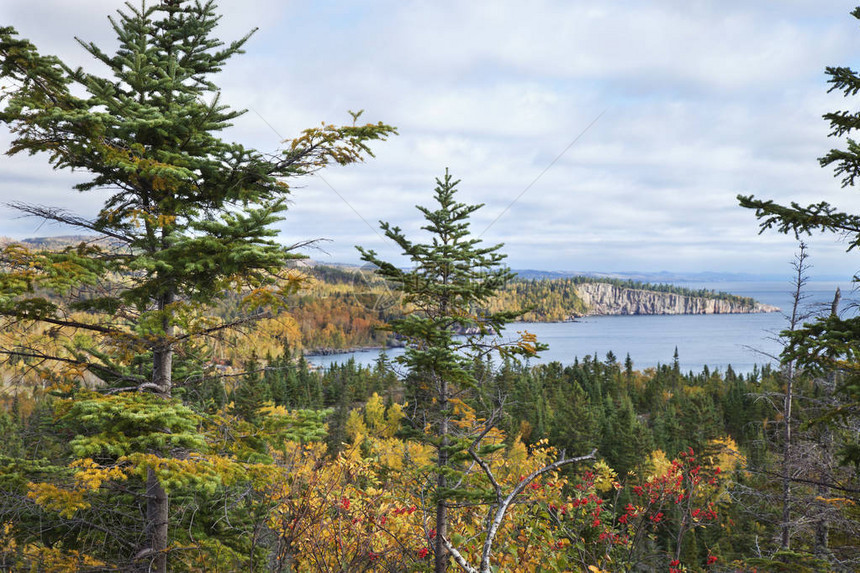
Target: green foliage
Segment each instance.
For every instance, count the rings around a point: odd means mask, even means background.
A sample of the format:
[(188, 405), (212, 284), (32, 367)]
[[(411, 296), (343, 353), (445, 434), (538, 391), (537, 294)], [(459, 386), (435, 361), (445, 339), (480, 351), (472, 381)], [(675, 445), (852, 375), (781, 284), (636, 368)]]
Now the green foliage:
[[(172, 334), (183, 313), (196, 312), (193, 303), (207, 304), (228, 289), (282, 288), (279, 278), (285, 262), (297, 256), (275, 241), (272, 224), (281, 219), (289, 189), (285, 179), (312, 173), (328, 165), (354, 163), (370, 153), (368, 143), (391, 136), (396, 130), (383, 124), (312, 127), (286, 144), (281, 156), (273, 157), (218, 138), (218, 134), (242, 114), (219, 103), (217, 86), (211, 81), (231, 57), (241, 52), (250, 34), (225, 46), (212, 36), (218, 20), (214, 2), (176, 2), (126, 7), (111, 23), (120, 43), (113, 56), (91, 43), (80, 44), (111, 73), (105, 77), (69, 68), (55, 58), (40, 56), (35, 47), (7, 27), (0, 31), (0, 68), (10, 87), (3, 93), (1, 119), (16, 136), (9, 152), (46, 153), (52, 166), (90, 173), (90, 179), (75, 186), (81, 191), (110, 189), (111, 194), (96, 218), (89, 221), (61, 210), (15, 204), (22, 212), (96, 233), (101, 238), (58, 253), (28, 252), (19, 246), (4, 250), (0, 313), (14, 320), (24, 319), (82, 328), (117, 345), (132, 346), (138, 351), (154, 350), (153, 361), (163, 360), (176, 341)], [(67, 308), (101, 312), (101, 323), (78, 325), (64, 314), (63, 305), (37, 294), (35, 290), (70, 296)], [(103, 377), (112, 369), (86, 352), (76, 357), (84, 365), (95, 363)], [(196, 330), (213, 333), (219, 325), (197, 324)], [(154, 380), (168, 394), (169, 381)], [(130, 329), (132, 319), (144, 328)]]
[(746, 564), (755, 568), (755, 570), (767, 573), (813, 573), (819, 571), (827, 570), (831, 565), (825, 560), (821, 559), (807, 553), (803, 553), (786, 550), (781, 550), (774, 553), (771, 557), (765, 558), (750, 558), (746, 560)]
[[(14, 520), (18, 543), (50, 543), (64, 551), (81, 551), (112, 563), (120, 563), (141, 517), (125, 510), (138, 503), (145, 470), (155, 467), (171, 494), (173, 539), (185, 548), (171, 559), (177, 570), (184, 570), (189, 555), (216, 568), (250, 569), (251, 556), (261, 568), (273, 549), (265, 541), (272, 533), (260, 525), (269, 506), (265, 494), (291, 439), (324, 450), (320, 440), (333, 441), (325, 428), (340, 432), (340, 446), (356, 431), (378, 444), (359, 448), (377, 475), (390, 476), (392, 459), (404, 455), (403, 446), (381, 446), (389, 436), (421, 435), (388, 425), (393, 410), (414, 411), (390, 398), (402, 394), (401, 382), (387, 380), (390, 373), (356, 366), (354, 362), (307, 374), (319, 384), (333, 409), (306, 411), (265, 403), (249, 422), (229, 409), (191, 415), (196, 425), (172, 422), (178, 402), (158, 400), (148, 394), (108, 396), (81, 394), (88, 425), (68, 416), (71, 401), (59, 402), (58, 418), (42, 416), (43, 407), (19, 401), (27, 414), (8, 415), (13, 432), (41, 448), (0, 460), (0, 521)], [(698, 448), (700, 463), (717, 464), (712, 442), (725, 434), (735, 438), (738, 457), (750, 456), (749, 469), (767, 468), (766, 460), (780, 454), (777, 447), (763, 438), (773, 431), (772, 411), (759, 396), (777, 391), (781, 379), (768, 368), (745, 376), (731, 372), (676, 373), (670, 364), (654, 370), (627, 373), (616, 363), (587, 357), (567, 367), (557, 363), (528, 367), (509, 361), (497, 369), (473, 364), (469, 369), (481, 379), (485, 393), (464, 394), (475, 407), (500, 390), (509, 395), (498, 423), (512, 437), (521, 435), (523, 451), (538, 451), (546, 435), (552, 446), (572, 452), (600, 445), (604, 468), (612, 468), (619, 482), (637, 483), (653, 471), (651, 450), (670, 452)], [(723, 526), (690, 532), (684, 537), (681, 560), (691, 568), (715, 554), (721, 564), (737, 562), (737, 569), (768, 566), (765, 561), (776, 559), (774, 505), (767, 502), (775, 481), (769, 473), (740, 473), (735, 476), (744, 486), (731, 492), (736, 504), (717, 503)], [(577, 569), (582, 554), (605, 549), (591, 523), (598, 499), (619, 509), (643, 499), (600, 478), (601, 487), (583, 511), (582, 532), (570, 540), (568, 549), (553, 552), (559, 570)], [(651, 515), (663, 510), (665, 522), (653, 525), (654, 537), (644, 537), (635, 554), (658, 556), (673, 552), (682, 510), (671, 500), (672, 512), (654, 505)], [(84, 438), (94, 438), (114, 427), (126, 436), (124, 450), (143, 449), (122, 459), (97, 449), (98, 439), (79, 454), (96, 454), (97, 469), (76, 463), (71, 448)], [(78, 475), (101, 475), (112, 468), (121, 469), (128, 478), (82, 491), (72, 518), (62, 517), (59, 494), (74, 495)], [(146, 452), (161, 445), (128, 429), (137, 418), (144, 424), (168, 424), (181, 438), (176, 445), (165, 445), (174, 457), (157, 457)], [(471, 425), (457, 425), (448, 443), (451, 466), (444, 471), (449, 480), (460, 477)], [(441, 492), (470, 505), (487, 503), (486, 485), (470, 477), (459, 490), (448, 486)], [(830, 549), (842, 560), (851, 560), (855, 542), (848, 524), (833, 522)], [(522, 504), (532, 531), (553, 530), (555, 513), (545, 507)], [(44, 502), (55, 500), (54, 511), (27, 498), (31, 483), (53, 484), (59, 489), (42, 491)], [(426, 475), (433, 470), (426, 457), (417, 481), (410, 481), (411, 495), (428, 495)], [(624, 525), (612, 523), (624, 514), (602, 512), (600, 526), (623, 538)], [(798, 553), (812, 552), (813, 540), (808, 531), (798, 530), (792, 539)], [(478, 424), (461, 403), (453, 403), (453, 422)], [(505, 444), (496, 441), (478, 449), (483, 458), (496, 460)], [(834, 497), (828, 502), (849, 518), (857, 513), (849, 501)], [(93, 521), (109, 522), (116, 536), (78, 525)], [(816, 410), (801, 403), (794, 412), (800, 422), (808, 421)], [(321, 472), (337, 469), (322, 457), (314, 466)], [(346, 410), (341, 431), (335, 428), (340, 403)], [(568, 472), (572, 484), (580, 483), (582, 471)], [(808, 394), (812, 389), (808, 382), (799, 382), (798, 391)], [(849, 489), (857, 483), (843, 473), (840, 479)], [(569, 511), (561, 520), (568, 528), (575, 513)], [(53, 451), (52, 459), (39, 459), (40, 451)], [(505, 547), (523, 540), (500, 540)], [(746, 559), (761, 551), (761, 560)], [(796, 563), (807, 565), (808, 555)], [(30, 509), (22, 515), (22, 502)], [(450, 537), (463, 533), (455, 528)]]
[[(431, 235), (427, 243), (414, 243), (403, 234), (400, 228), (383, 222), (381, 226), (387, 237), (396, 243), (410, 260), (414, 268), (406, 271), (380, 259), (374, 251), (357, 247), (364, 260), (378, 267), (377, 273), (403, 293), (403, 303), (415, 311), (390, 322), (388, 328), (407, 341), (407, 352), (397, 359), (412, 371), (445, 379), (452, 384), (473, 385), (468, 367), (474, 357), (487, 354), (486, 344), (479, 342), (479, 337), (499, 336), (504, 326), (519, 316), (518, 312), (509, 310), (490, 313), (485, 310), (489, 301), (514, 275), (501, 266), (504, 256), (498, 252), (501, 246), (480, 247), (481, 240), (470, 237), (468, 218), (482, 205), (467, 205), (454, 201), (457, 182), (447, 172), (442, 180), (438, 179), (434, 197), (438, 205), (436, 210), (418, 206), (427, 222), (422, 228)], [(535, 350), (517, 344), (491, 347), (511, 355), (533, 353)], [(465, 343), (455, 342), (454, 337), (462, 334), (468, 336)]]
[[(81, 395), (65, 409), (60, 419), (78, 434), (68, 444), (84, 466), (76, 475), (140, 477), (129, 485), (128, 496), (145, 493), (146, 517), (123, 546), (110, 545), (119, 555), (152, 555), (151, 570), (167, 571), (169, 509), (167, 489), (180, 495), (194, 486), (211, 495), (241, 473), (231, 460), (201, 454), (206, 447), (195, 412), (171, 397), (175, 380), (191, 380), (181, 396), (198, 394), (200, 409), (213, 408), (221, 398), (216, 388), (201, 385), (212, 348), (207, 343), (225, 331), (279, 312), (297, 288), (285, 265), (298, 256), (276, 241), (274, 226), (286, 209), (290, 178), (311, 174), (332, 164), (347, 165), (372, 155), (369, 144), (396, 133), (386, 124), (358, 124), (359, 112), (348, 126), (321, 124), (284, 143), (282, 152), (272, 156), (220, 138), (220, 133), (245, 112), (221, 104), (214, 78), (232, 57), (241, 53), (251, 33), (226, 45), (214, 36), (219, 17), (213, 0), (162, 0), (127, 4), (110, 22), (118, 42), (112, 55), (91, 42), (79, 42), (107, 74), (69, 67), (55, 57), (46, 57), (9, 27), (0, 28), (0, 72), (5, 86), (0, 98), (0, 119), (14, 136), (7, 153), (45, 154), (53, 168), (74, 170), (87, 176), (75, 189), (108, 193), (96, 217), (90, 220), (56, 208), (13, 203), (22, 213), (75, 228), (91, 236), (77, 245), (56, 252), (11, 245), (0, 251), (0, 353), (12, 360), (30, 360), (62, 366), (41, 373), (68, 387), (89, 372), (117, 393), (109, 396)], [(66, 518), (91, 506), (81, 487), (40, 483), (31, 493), (39, 503)], [(241, 293), (243, 315), (228, 323), (209, 312), (215, 301), (227, 291)]]
[(265, 415), (262, 425), (271, 438), (273, 445), (277, 446), (286, 441), (302, 443), (321, 441), (327, 436), (325, 420), (332, 411), (328, 410), (295, 410), (289, 411), (284, 408), (270, 405), (264, 405), (261, 413)]
[(468, 409), (460, 408), (455, 399), (480, 387), (471, 365), (494, 352), (509, 357), (532, 355), (543, 348), (528, 332), (514, 342), (504, 343), (499, 338), (505, 326), (521, 314), (512, 310), (488, 311), (488, 304), (514, 275), (501, 265), (505, 256), (499, 252), (501, 245), (483, 247), (480, 240), (471, 236), (469, 217), (482, 205), (468, 205), (455, 201), (457, 183), (446, 170), (444, 177), (436, 180), (435, 209), (417, 206), (425, 221), (423, 229), (430, 236), (423, 242), (415, 242), (407, 238), (399, 227), (382, 222), (381, 228), (411, 262), (413, 268), (405, 270), (380, 259), (374, 251), (357, 247), (364, 261), (376, 266), (379, 276), (401, 293), (407, 314), (391, 321), (387, 327), (405, 342), (407, 351), (396, 360), (408, 369), (407, 381), (414, 425), (421, 431), (427, 424), (431, 428), (425, 437), (436, 449), (436, 483), (432, 496), (436, 504), (436, 527), (438, 534), (435, 544), (436, 571), (444, 571), (447, 561), (447, 550), (442, 541), (448, 534), (447, 504), (454, 496), (470, 500), (484, 499), (486, 494), (480, 489), (456, 486), (466, 463), (466, 451), (479, 431)]
[(197, 430), (199, 419), (193, 411), (176, 400), (165, 400), (149, 394), (122, 394), (107, 396), (91, 393), (83, 393), (62, 407), (61, 419), (79, 433), (70, 443), (74, 455), (78, 457), (124, 456), (137, 452), (167, 452), (176, 447), (190, 451), (201, 451), (206, 448), (204, 440)]

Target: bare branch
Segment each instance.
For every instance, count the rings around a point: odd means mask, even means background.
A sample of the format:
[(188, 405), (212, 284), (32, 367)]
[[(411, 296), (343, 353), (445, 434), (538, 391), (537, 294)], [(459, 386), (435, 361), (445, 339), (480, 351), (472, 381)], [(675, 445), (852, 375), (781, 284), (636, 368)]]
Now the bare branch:
[(459, 566), (468, 573), (479, 573), (479, 571), (470, 565), (463, 555), (451, 544), (447, 538), (443, 536), (441, 539), (447, 550)]
[[(480, 435), (473, 441), (468, 450), (473, 459), (480, 465), (492, 483), (497, 495), (497, 502), (494, 516), (488, 526), (482, 552), (480, 568), (477, 569), (470, 565), (464, 556), (458, 552), (444, 536), (441, 538), (444, 545), (459, 566), (468, 573), (487, 573), (491, 571), (490, 559), (494, 540), (500, 526), (508, 510), (518, 495), (522, 493), (535, 479), (548, 472), (554, 471), (566, 465), (596, 458), (597, 448), (593, 449), (589, 454), (572, 458), (567, 458), (563, 451), (558, 461), (535, 470), (516, 485), (509, 495), (502, 499), (500, 486), (496, 480), (491, 469), (487, 463), (477, 455), (475, 448), (487, 434), (493, 426), (492, 422), (488, 421)], [(491, 507), (490, 515), (494, 514)]]
[(171, 343), (178, 342), (196, 336), (205, 336), (223, 330), (237, 327), (242, 325), (251, 323), (268, 318), (272, 318), (272, 314), (268, 312), (253, 316), (247, 316), (228, 323), (226, 323), (198, 331), (194, 331), (175, 337)]
[(112, 388), (104, 390), (104, 394), (111, 395), (116, 394), (121, 392), (136, 391), (140, 392), (146, 390), (152, 390), (158, 392), (164, 392), (165, 388), (152, 382), (145, 382), (138, 385), (118, 388)]
[(46, 317), (37, 317), (15, 316), (23, 320), (30, 320), (36, 322), (43, 322), (58, 326), (88, 330), (110, 335), (127, 335), (123, 331), (103, 326), (84, 323), (72, 320), (68, 320)]
[(473, 441), (467, 450), (469, 454), (482, 469), (492, 485), (496, 496), (496, 502), (500, 504), (503, 500), (502, 488), (496, 479), (492, 470), (488, 463), (478, 455), (476, 449), (494, 426), (495, 412), (494, 415), (486, 422), (482, 431)]
[(758, 469), (745, 468), (744, 471), (748, 471), (752, 473), (757, 473), (786, 479), (792, 482), (826, 487), (848, 493), (860, 493), (860, 488), (853, 488), (839, 485), (832, 482), (826, 482), (790, 476), (787, 476), (781, 473)]
[(22, 202), (9, 202), (6, 206), (31, 216), (60, 223), (66, 225), (86, 229), (115, 239), (125, 243), (131, 242), (131, 238), (115, 231), (111, 231), (100, 228), (90, 221), (81, 217), (74, 215), (67, 211), (61, 209), (27, 204)]
[(590, 459), (594, 459), (597, 451), (596, 447), (589, 454), (573, 458), (566, 458), (563, 451), (559, 460), (536, 470), (516, 485), (512, 492), (504, 499), (497, 509), (496, 514), (488, 530), (482, 553), (480, 573), (490, 573), (490, 558), (492, 550), (492, 545), (497, 532), (509, 507), (517, 496), (533, 481), (542, 474), (556, 470), (566, 465), (583, 461)]
[(78, 359), (50, 355), (32, 350), (9, 350), (0, 348), (0, 355), (11, 357), (36, 358), (44, 362), (49, 361), (58, 362), (80, 366), (97, 373), (122, 380), (139, 380), (144, 378), (139, 376), (126, 374), (112, 369), (106, 366)]

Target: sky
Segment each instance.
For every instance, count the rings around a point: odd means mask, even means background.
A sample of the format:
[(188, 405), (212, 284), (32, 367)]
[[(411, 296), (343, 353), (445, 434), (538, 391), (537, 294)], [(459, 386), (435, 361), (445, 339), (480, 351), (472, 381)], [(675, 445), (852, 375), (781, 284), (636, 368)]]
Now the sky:
[[(486, 204), (472, 218), (472, 231), (490, 244), (503, 243), (511, 268), (569, 271), (732, 272), (790, 276), (797, 240), (770, 231), (760, 235), (753, 213), (737, 206), (737, 194), (805, 204), (825, 200), (851, 212), (860, 212), (860, 196), (855, 189), (842, 189), (830, 169), (822, 169), (816, 159), (838, 144), (821, 115), (837, 109), (857, 111), (860, 100), (827, 93), (825, 66), (860, 66), (860, 22), (849, 15), (854, 3), (840, 0), (625, 0), (448, 1), (286, 2), (282, 0), (221, 0), (220, 38), (230, 41), (258, 26), (243, 55), (232, 59), (218, 79), (223, 103), (249, 110), (224, 136), (248, 146), (274, 152), (283, 140), (321, 122), (350, 123), (349, 110), (364, 110), (363, 119), (398, 126), (399, 136), (373, 146), (376, 156), (359, 165), (333, 168), (293, 184), (292, 206), (278, 229), (284, 244), (326, 238), (307, 254), (321, 262), (360, 263), (355, 244), (374, 249), (385, 259), (403, 263), (396, 246), (378, 234), (378, 220), (390, 221), (420, 241), (421, 218), (414, 205), (431, 205), (435, 180), (448, 168), (460, 181), (460, 201)], [(98, 69), (74, 37), (111, 49), (115, 41), (106, 16), (123, 6), (116, 0), (2, 0), (0, 21), (67, 63)], [(83, 175), (51, 170), (45, 156), (0, 156), (0, 199), (62, 207), (92, 217), (108, 195), (104, 192), (79, 193), (70, 188)], [(852, 277), (860, 264), (837, 237), (817, 235), (809, 240), (813, 276)], [(70, 234), (70, 229), (25, 218), (0, 205), (0, 235), (16, 238)], [(0, 147), (7, 148), (11, 137), (0, 127)]]

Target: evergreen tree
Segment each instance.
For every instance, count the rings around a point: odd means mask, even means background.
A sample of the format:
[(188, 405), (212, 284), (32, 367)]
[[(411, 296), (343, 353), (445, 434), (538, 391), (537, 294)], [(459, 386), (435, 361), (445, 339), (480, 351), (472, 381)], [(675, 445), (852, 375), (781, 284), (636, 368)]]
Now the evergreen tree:
[(436, 505), (435, 572), (442, 573), (447, 569), (449, 557), (446, 545), (448, 534), (448, 510), (454, 493), (451, 475), (452, 454), (471, 442), (455, 434), (453, 400), (476, 385), (472, 363), (499, 349), (506, 355), (533, 354), (538, 348), (533, 339), (521, 339), (504, 346), (487, 338), (499, 337), (505, 325), (516, 318), (517, 312), (486, 312), (489, 301), (513, 276), (509, 270), (501, 266), (505, 256), (499, 252), (501, 245), (483, 247), (480, 240), (472, 237), (469, 227), (469, 217), (482, 205), (466, 205), (455, 200), (456, 182), (446, 170), (444, 177), (436, 180), (435, 196), (436, 210), (418, 206), (427, 223), (421, 228), (431, 235), (427, 241), (419, 243), (408, 239), (399, 227), (382, 222), (381, 227), (387, 237), (397, 244), (413, 265), (412, 269), (404, 270), (379, 258), (375, 252), (358, 247), (364, 261), (377, 266), (379, 274), (404, 293), (403, 299), (414, 311), (390, 323), (390, 329), (406, 341), (406, 352), (396, 360), (407, 367), (413, 395), (424, 399), (413, 403), (413, 414), (420, 427), (431, 424), (437, 454)]
[[(75, 186), (78, 191), (108, 191), (110, 195), (92, 220), (55, 208), (13, 203), (20, 212), (96, 234), (94, 239), (62, 252), (30, 252), (18, 245), (4, 249), (0, 277), (0, 315), (13, 324), (33, 321), (53, 330), (57, 343), (50, 348), (30, 346), (1, 352), (37, 359), (51, 360), (80, 372), (89, 371), (119, 390), (146, 391), (163, 400), (170, 399), (176, 377), (174, 360), (177, 350), (197, 339), (248, 322), (253, 316), (220, 323), (201, 318), (201, 309), (226, 290), (249, 288), (248, 304), (274, 303), (296, 285), (284, 276), (284, 263), (297, 255), (275, 241), (272, 227), (286, 208), (287, 178), (309, 174), (330, 164), (349, 164), (370, 153), (368, 143), (394, 133), (388, 125), (321, 126), (287, 142), (282, 155), (272, 156), (220, 139), (217, 134), (243, 113), (222, 105), (213, 78), (232, 56), (241, 53), (250, 34), (226, 46), (212, 35), (219, 19), (214, 1), (164, 0), (127, 6), (111, 23), (120, 44), (113, 56), (91, 43), (81, 42), (82, 47), (110, 71), (108, 77), (69, 67), (56, 57), (44, 56), (10, 27), (0, 28), (0, 70), (5, 86), (0, 117), (15, 136), (8, 153), (46, 153), (52, 167), (88, 173), (91, 178)], [(166, 571), (169, 523), (167, 494), (152, 470), (147, 482), (147, 532), (136, 554), (152, 560), (152, 571)], [(148, 453), (171, 455), (154, 446)], [(155, 411), (162, 407), (157, 400), (148, 402)], [(75, 312), (89, 312), (87, 319), (76, 318)]]
[[(786, 332), (788, 343), (783, 354), (784, 362), (796, 361), (796, 366), (820, 373), (829, 373), (839, 380), (838, 390), (843, 402), (832, 410), (831, 422), (842, 421), (855, 426), (860, 409), (860, 316), (843, 318), (838, 314), (839, 293), (837, 288), (832, 313), (790, 333)], [(756, 217), (760, 220), (761, 232), (773, 228), (782, 233), (799, 236), (817, 231), (836, 233), (846, 240), (848, 251), (860, 247), (860, 215), (843, 212), (826, 202), (803, 206), (794, 202), (787, 206), (749, 196), (738, 195), (741, 206), (755, 210)], [(818, 160), (822, 167), (833, 166), (835, 176), (841, 177), (842, 187), (853, 187), (860, 172), (860, 146), (852, 137), (860, 128), (860, 112), (842, 110), (826, 113), (823, 118), (830, 123), (830, 136), (847, 138), (844, 149), (834, 148)], [(842, 92), (845, 97), (855, 97), (860, 91), (860, 74), (848, 67), (826, 67), (830, 91)], [(855, 439), (842, 450), (846, 458), (860, 468), (860, 443)], [(860, 6), (852, 11), (852, 16), (860, 21)], [(859, 280), (856, 274), (852, 280)]]
[[(817, 500), (831, 497), (831, 488), (839, 482), (834, 449), (841, 449), (843, 461), (860, 468), (860, 362), (860, 316), (840, 316), (839, 305), (841, 294), (837, 287), (830, 314), (798, 327), (795, 319), (781, 335), (786, 342), (782, 354), (782, 367), (788, 373), (783, 400), (783, 414), (785, 418), (783, 441), (783, 507), (781, 544), (785, 549), (789, 548), (792, 507), (791, 483), (800, 471), (797, 463), (792, 464), (792, 397), (796, 375), (801, 371), (814, 377), (816, 390), (821, 393), (814, 398), (823, 406), (817, 417), (818, 448), (821, 458), (812, 482), (817, 485)], [(806, 206), (793, 202), (787, 206), (773, 201), (738, 195), (741, 206), (755, 210), (762, 232), (771, 229), (797, 237), (817, 231), (839, 234), (847, 244), (847, 251), (860, 247), (860, 215), (844, 212), (824, 201)], [(841, 178), (842, 188), (854, 187), (860, 171), (860, 147), (853, 137), (860, 128), (860, 112), (839, 110), (825, 114), (824, 118), (830, 125), (830, 136), (846, 139), (844, 147), (832, 149), (818, 160), (822, 167), (833, 167), (835, 176)], [(832, 559), (829, 534), (831, 517), (829, 504), (812, 505), (807, 516), (815, 525), (814, 550), (816, 557)], [(841, 92), (845, 98), (855, 98), (860, 91), (860, 74), (848, 67), (826, 67), (830, 91)], [(852, 16), (860, 21), (860, 7), (853, 9)]]
[(633, 470), (641, 460), (642, 453), (650, 451), (652, 443), (650, 432), (638, 421), (630, 398), (625, 396), (617, 405), (608, 396), (606, 399), (604, 423), (602, 430), (602, 438), (599, 450), (611, 467), (621, 475), (626, 475), (628, 471)]
[(273, 401), (272, 388), (269, 380), (265, 379), (257, 358), (253, 356), (244, 366), (245, 374), (241, 377), (235, 389), (231, 394), (231, 400), (234, 405), (234, 411), (248, 421), (257, 422), (257, 412), (266, 402)]

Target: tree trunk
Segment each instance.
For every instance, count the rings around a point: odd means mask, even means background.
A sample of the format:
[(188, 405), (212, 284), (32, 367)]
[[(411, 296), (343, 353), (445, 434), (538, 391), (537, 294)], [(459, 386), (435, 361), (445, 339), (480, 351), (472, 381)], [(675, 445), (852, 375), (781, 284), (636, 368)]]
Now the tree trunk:
[[(147, 507), (146, 516), (147, 544), (152, 561), (149, 571), (156, 573), (167, 573), (167, 555), (169, 511), (169, 499), (167, 493), (159, 482), (154, 471), (149, 469), (147, 475)], [(175, 301), (175, 295), (171, 290), (158, 299), (158, 310), (162, 312), (162, 325), (163, 333), (153, 353), (152, 383), (158, 388), (155, 394), (162, 398), (170, 398), (172, 389), (172, 380), (173, 342), (174, 328), (169, 318), (169, 312), (165, 312), (169, 305)]]
[[(829, 542), (830, 509), (827, 503), (819, 500), (829, 499), (831, 492), (830, 486), (825, 485), (833, 482), (833, 470), (834, 465), (833, 452), (833, 435), (829, 427), (826, 423), (822, 425), (820, 442), (821, 454), (819, 477), (819, 481), (822, 485), (817, 486), (818, 500), (815, 505), (818, 510), (815, 521), (814, 556), (825, 559), (830, 557)], [(823, 393), (829, 402), (834, 402), (833, 394), (837, 383), (836, 374), (831, 374), (823, 386)], [(837, 287), (831, 307), (831, 317), (838, 317), (838, 308), (841, 297), (841, 290)]]
[(152, 383), (159, 388), (156, 394), (167, 399), (171, 396), (172, 384), (172, 363), (174, 351), (173, 345), (174, 327), (168, 316), (169, 312), (164, 312), (175, 300), (175, 295), (171, 290), (158, 298), (158, 310), (163, 313), (161, 324), (163, 333), (159, 338), (153, 352), (153, 360)]
[(153, 469), (149, 469), (147, 475), (147, 511), (148, 541), (151, 552), (149, 572), (158, 573), (167, 573), (167, 568), (168, 519), (169, 503), (168, 495), (159, 482)]
[[(792, 440), (792, 411), (794, 383), (796, 372), (794, 360), (787, 362), (785, 372), (786, 378), (783, 411), (783, 420), (784, 424), (782, 472), (783, 476), (782, 493), (781, 548), (785, 550), (790, 549), (792, 492), (791, 488), (793, 447)], [(794, 290), (792, 298), (792, 311), (789, 321), (789, 331), (794, 332), (798, 326), (807, 316), (801, 309), (801, 304), (806, 296), (804, 290), (808, 279), (806, 274), (808, 266), (805, 262), (808, 256), (805, 243), (801, 242), (793, 266), (796, 273), (793, 282)]]
[(793, 376), (791, 365), (789, 365), (789, 371), (786, 382), (786, 389), (784, 399), (784, 417), (783, 472), (783, 477), (781, 539), (781, 548), (787, 550), (790, 548), (790, 526), (791, 504), (791, 439)]
[[(833, 461), (832, 448), (833, 438), (830, 429), (825, 425), (820, 441), (821, 453), (819, 480), (822, 485), (817, 486), (817, 495), (820, 500), (830, 499), (831, 494), (831, 488), (824, 484), (832, 483), (833, 477), (832, 473)], [(826, 559), (830, 558), (829, 541), (830, 509), (827, 503), (823, 501), (816, 501), (813, 507), (817, 510), (815, 520), (815, 535), (813, 552), (816, 557)]]
[(443, 573), (447, 572), (448, 552), (443, 541), (447, 538), (447, 498), (439, 494), (447, 488), (447, 478), (445, 474), (445, 470), (448, 464), (449, 430), (449, 423), (447, 410), (448, 406), (447, 394), (448, 389), (446, 380), (440, 380), (439, 409), (441, 416), (439, 429), (440, 439), (437, 462), (439, 472), (437, 478), (437, 488), (436, 519), (435, 558), (435, 573)]

